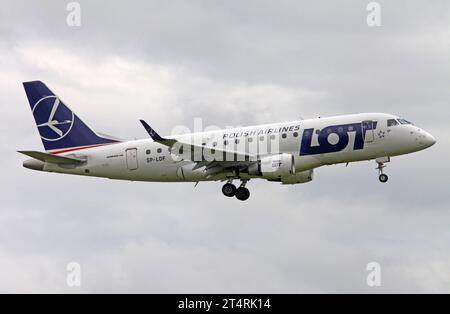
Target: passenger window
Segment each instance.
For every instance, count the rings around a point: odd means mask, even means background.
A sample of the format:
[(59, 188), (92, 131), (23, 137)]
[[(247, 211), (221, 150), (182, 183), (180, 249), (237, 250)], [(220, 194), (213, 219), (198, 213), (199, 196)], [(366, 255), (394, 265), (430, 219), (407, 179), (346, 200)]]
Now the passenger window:
[(390, 127), (398, 125), (398, 122), (394, 119), (390, 119), (388, 120), (387, 121), (387, 126)]
[(161, 147), (160, 149), (159, 147), (157, 150), (157, 153), (161, 153), (162, 151)]
[(298, 137), (298, 132), (294, 132), (293, 135), (293, 137)]
[(282, 136), (283, 140), (284, 139), (287, 137), (286, 133), (283, 133)]
[(147, 156), (148, 155), (151, 153), (150, 149), (147, 149), (146, 152)]

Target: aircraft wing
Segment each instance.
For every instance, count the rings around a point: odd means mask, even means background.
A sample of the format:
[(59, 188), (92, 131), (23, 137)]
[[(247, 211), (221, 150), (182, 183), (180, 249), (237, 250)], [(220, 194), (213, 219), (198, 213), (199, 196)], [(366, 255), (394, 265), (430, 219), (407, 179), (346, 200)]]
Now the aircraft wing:
[[(204, 166), (208, 167), (215, 166), (220, 164), (223, 167), (235, 167), (238, 165), (247, 165), (257, 160), (257, 157), (255, 155), (243, 152), (228, 150), (221, 148), (205, 146), (189, 143), (181, 142), (175, 139), (170, 139), (161, 137), (160, 135), (143, 120), (140, 121), (150, 136), (154, 141), (167, 146), (172, 147), (177, 144), (177, 146), (182, 147), (191, 147), (192, 150), (197, 150), (203, 152), (205, 149), (211, 151), (215, 151), (214, 155), (221, 154), (226, 154), (232, 158), (227, 158), (222, 161), (207, 161), (209, 160), (194, 161), (197, 163), (194, 168), (194, 170), (200, 168)], [(204, 159), (204, 153), (200, 154)]]
[(18, 151), (18, 152), (38, 160), (45, 162), (57, 164), (67, 164), (65, 165), (71, 164), (71, 165), (84, 163), (87, 160), (83, 159), (70, 157), (60, 156), (42, 152), (36, 151)]

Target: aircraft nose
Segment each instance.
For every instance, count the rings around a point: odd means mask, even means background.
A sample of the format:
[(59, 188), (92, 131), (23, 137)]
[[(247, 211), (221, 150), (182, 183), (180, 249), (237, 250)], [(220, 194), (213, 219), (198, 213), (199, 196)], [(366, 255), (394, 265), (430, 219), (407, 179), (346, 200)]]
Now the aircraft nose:
[(433, 146), (436, 142), (436, 140), (430, 133), (426, 133), (426, 138), (425, 142), (428, 147), (429, 147)]
[(436, 143), (436, 139), (429, 133), (422, 129), (417, 129), (416, 131), (412, 131), (411, 134), (413, 134), (415, 138), (416, 144), (417, 142), (421, 150), (432, 146)]
[(419, 143), (423, 145), (425, 149), (426, 148), (433, 146), (436, 142), (436, 139), (429, 133), (425, 131), (423, 131), (421, 136), (419, 136)]

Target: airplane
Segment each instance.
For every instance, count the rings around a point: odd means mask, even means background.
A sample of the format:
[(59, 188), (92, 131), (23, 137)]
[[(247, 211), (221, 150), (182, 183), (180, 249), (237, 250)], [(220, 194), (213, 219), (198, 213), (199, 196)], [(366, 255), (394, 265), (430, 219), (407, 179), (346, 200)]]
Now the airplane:
[[(283, 184), (299, 184), (313, 181), (314, 169), (321, 166), (370, 160), (375, 160), (380, 182), (385, 183), (389, 180), (383, 170), (393, 157), (423, 150), (435, 144), (435, 138), (426, 131), (406, 120), (395, 115), (383, 113), (362, 113), (309, 119), (167, 136), (160, 136), (145, 120), (140, 120), (150, 138), (127, 141), (95, 132), (89, 127), (57, 96), (42, 81), (30, 81), (23, 84), (45, 151), (18, 151), (32, 158), (24, 161), (23, 166), (32, 170), (134, 181), (167, 182), (184, 182), (217, 181), (225, 182), (222, 188), (223, 195), (245, 201), (250, 197), (250, 192), (246, 186), (249, 180), (260, 179)], [(238, 186), (232, 183), (236, 180), (241, 181)]]

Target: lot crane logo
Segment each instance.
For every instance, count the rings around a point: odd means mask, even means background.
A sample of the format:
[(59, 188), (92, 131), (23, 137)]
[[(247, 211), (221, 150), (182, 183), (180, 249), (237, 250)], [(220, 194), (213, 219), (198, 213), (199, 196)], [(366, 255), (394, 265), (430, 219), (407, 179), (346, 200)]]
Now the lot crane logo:
[(74, 121), (74, 113), (63, 104), (57, 96), (46, 96), (37, 101), (33, 108), (33, 113), (41, 138), (47, 141), (57, 141), (63, 138), (71, 131)]

